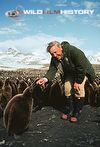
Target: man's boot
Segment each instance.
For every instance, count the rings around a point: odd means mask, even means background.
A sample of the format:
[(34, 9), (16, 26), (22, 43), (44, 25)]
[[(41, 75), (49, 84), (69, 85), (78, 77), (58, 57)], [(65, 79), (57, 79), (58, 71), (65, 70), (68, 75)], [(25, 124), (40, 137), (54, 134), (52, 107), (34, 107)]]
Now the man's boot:
[(65, 113), (62, 114), (61, 118), (66, 120), (71, 116), (73, 115), (74, 108), (73, 101), (73, 97), (71, 96), (66, 96), (67, 101), (65, 109), (66, 109)]
[(74, 110), (73, 115), (70, 120), (72, 121), (70, 122), (75, 122), (73, 123), (77, 122), (80, 115), (82, 111), (84, 104), (84, 97), (78, 98), (75, 97), (74, 100)]
[(84, 104), (84, 97), (79, 97), (81, 98), (75, 98), (74, 102), (75, 101), (74, 107), (75, 105), (75, 112), (80, 114), (82, 111)]

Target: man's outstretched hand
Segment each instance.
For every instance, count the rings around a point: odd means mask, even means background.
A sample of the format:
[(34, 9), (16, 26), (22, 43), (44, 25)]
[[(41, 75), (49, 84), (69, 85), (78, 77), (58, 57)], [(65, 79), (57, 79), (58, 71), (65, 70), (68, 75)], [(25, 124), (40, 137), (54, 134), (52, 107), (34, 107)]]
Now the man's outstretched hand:
[(40, 79), (36, 82), (36, 84), (40, 84), (39, 85), (44, 87), (46, 82), (49, 80), (46, 78), (42, 78)]

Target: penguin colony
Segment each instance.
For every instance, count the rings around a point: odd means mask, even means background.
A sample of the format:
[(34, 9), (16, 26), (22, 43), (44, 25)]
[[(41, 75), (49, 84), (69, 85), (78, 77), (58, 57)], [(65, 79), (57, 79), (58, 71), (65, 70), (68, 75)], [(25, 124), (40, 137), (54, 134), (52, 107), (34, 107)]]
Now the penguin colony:
[[(20, 76), (16, 78), (14, 77), (7, 77), (4, 79), (1, 78), (0, 81), (0, 118), (4, 117), (3, 118), (4, 126), (6, 128), (8, 135), (20, 135), (26, 131), (28, 129), (30, 121), (31, 121), (31, 117), (33, 109), (35, 106), (37, 108), (38, 105), (42, 105), (42, 99), (45, 103), (45, 100), (49, 100), (50, 103), (50, 100), (52, 105), (52, 100), (56, 99), (54, 100), (57, 101), (53, 104), (56, 104), (58, 100), (61, 105), (61, 98), (60, 98), (62, 95), (63, 94), (61, 84), (60, 86), (58, 82), (48, 84), (44, 89), (35, 85), (35, 79), (37, 78), (31, 77), (25, 77), (25, 74), (24, 77)], [(85, 104), (88, 104), (92, 106), (96, 106), (99, 107), (100, 105), (100, 77), (98, 74), (93, 84), (91, 84), (87, 81), (85, 85), (86, 93), (85, 100)], [(58, 99), (58, 94), (57, 97), (54, 93), (58, 88), (60, 92), (59, 95), (60, 96)]]

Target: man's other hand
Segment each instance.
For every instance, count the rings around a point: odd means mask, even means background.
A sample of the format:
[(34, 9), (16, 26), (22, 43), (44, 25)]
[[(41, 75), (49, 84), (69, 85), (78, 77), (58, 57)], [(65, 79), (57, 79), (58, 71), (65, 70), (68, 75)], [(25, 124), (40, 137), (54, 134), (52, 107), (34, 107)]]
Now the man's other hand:
[(75, 82), (74, 85), (74, 89), (76, 90), (80, 90), (80, 84), (79, 84)]

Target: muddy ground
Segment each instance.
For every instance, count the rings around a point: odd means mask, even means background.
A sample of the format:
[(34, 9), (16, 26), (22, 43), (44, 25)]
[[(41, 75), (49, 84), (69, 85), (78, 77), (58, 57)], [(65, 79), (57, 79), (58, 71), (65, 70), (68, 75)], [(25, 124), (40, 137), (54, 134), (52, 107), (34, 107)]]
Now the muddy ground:
[[(85, 105), (82, 113), (79, 119), (79, 122), (75, 124), (72, 123), (68, 121), (63, 120), (60, 118), (61, 114), (61, 112), (51, 106), (46, 106), (42, 107), (42, 109), (32, 113), (32, 118), (30, 123), (29, 128), (20, 138), (16, 139), (13, 138), (15, 137), (10, 137), (8, 136), (5, 128), (4, 129), (3, 121), (4, 120), (0, 119), (0, 147), (100, 147), (100, 107), (97, 108), (89, 106), (90, 105)], [(1, 76), (9, 75), (8, 72), (5, 72), (5, 75), (4, 74), (2, 70)], [(9, 73), (12, 74), (12, 73), (13, 72)], [(44, 73), (45, 72), (41, 73), (44, 74)]]
[(25, 147), (100, 147), (100, 108), (93, 108), (87, 105), (88, 106), (84, 106), (84, 109), (82, 114), (78, 123), (74, 124), (68, 121), (63, 120), (60, 118), (61, 114), (62, 113), (52, 107), (48, 106), (43, 107), (42, 109), (32, 113), (32, 121), (31, 119), (29, 130), (23, 134), (20, 138), (16, 140), (12, 137), (8, 137), (5, 129), (3, 125), (2, 118), (0, 121), (0, 147)]

